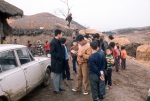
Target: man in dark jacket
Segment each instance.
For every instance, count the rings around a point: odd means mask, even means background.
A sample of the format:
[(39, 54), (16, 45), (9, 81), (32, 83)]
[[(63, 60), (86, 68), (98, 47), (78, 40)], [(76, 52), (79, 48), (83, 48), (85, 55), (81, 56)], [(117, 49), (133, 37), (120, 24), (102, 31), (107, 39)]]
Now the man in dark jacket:
[(63, 89), (61, 89), (62, 75), (64, 67), (65, 57), (65, 53), (59, 39), (62, 38), (62, 34), (61, 30), (57, 30), (59, 29), (55, 30), (55, 36), (50, 43), (51, 48), (50, 53), (51, 51), (51, 69), (54, 74), (53, 83), (54, 84), (53, 89), (55, 94), (57, 94), (61, 91), (63, 91)]

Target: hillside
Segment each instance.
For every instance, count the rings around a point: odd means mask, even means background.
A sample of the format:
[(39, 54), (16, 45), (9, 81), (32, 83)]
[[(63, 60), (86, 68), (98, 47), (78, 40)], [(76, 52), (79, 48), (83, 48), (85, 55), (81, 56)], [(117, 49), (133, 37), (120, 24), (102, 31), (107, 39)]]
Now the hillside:
[(102, 32), (107, 35), (111, 35), (111, 34), (117, 37), (128, 38), (131, 43), (137, 43), (146, 44), (150, 44), (149, 39), (150, 41), (150, 26), (145, 26), (147, 27), (140, 27), (130, 28), (118, 29), (105, 32)]
[(112, 31), (115, 32), (118, 34), (127, 34), (138, 33), (136, 34), (141, 33), (146, 32), (144, 33), (149, 32), (150, 32), (150, 26), (145, 26), (147, 27), (141, 27), (129, 28), (119, 29)]
[[(10, 21), (10, 25), (14, 28), (19, 29), (39, 29), (41, 27), (45, 29), (51, 30), (52, 29), (56, 28), (58, 26), (66, 28), (69, 28), (65, 25), (67, 25), (67, 22), (65, 20), (54, 15), (49, 13), (41, 13), (37, 14), (29, 16), (25, 16), (21, 18), (17, 19), (13, 21)], [(83, 29), (84, 27), (76, 22), (74, 20), (71, 25), (71, 28), (74, 29)]]

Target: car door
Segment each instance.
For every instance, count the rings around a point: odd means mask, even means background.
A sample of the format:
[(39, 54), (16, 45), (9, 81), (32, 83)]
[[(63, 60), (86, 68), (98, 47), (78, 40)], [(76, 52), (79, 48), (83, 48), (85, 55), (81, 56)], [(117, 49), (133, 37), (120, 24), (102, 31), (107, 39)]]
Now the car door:
[(8, 51), (2, 52), (0, 54), (0, 84), (2, 88), (3, 92), (5, 92), (9, 96), (11, 100), (15, 101), (17, 100), (26, 94), (26, 81), (25, 76), (23, 71), (19, 66), (18, 62), (17, 61), (16, 54), (15, 52), (11, 50), (12, 51)]
[(33, 57), (31, 55), (28, 49), (27, 48), (23, 48), (21, 49), (16, 50), (18, 55), (19, 60), (21, 65), (21, 67), (23, 70), (24, 71), (27, 82), (27, 92), (28, 92), (37, 86), (42, 80), (42, 74), (41, 70), (42, 70), (40, 65), (37, 60), (36, 62)]

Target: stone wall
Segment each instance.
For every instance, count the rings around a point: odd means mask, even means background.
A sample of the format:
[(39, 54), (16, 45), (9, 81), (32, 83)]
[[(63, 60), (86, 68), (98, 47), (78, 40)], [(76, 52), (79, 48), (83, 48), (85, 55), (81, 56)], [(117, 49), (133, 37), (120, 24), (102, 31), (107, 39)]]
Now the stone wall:
[[(13, 43), (14, 39), (17, 39), (18, 44), (25, 45), (27, 45), (27, 43), (29, 40), (32, 45), (33, 43), (33, 47), (39, 39), (42, 43), (43, 45), (45, 42), (46, 41), (50, 42), (51, 41), (53, 37), (52, 37), (49, 35), (43, 34), (39, 34), (41, 35), (33, 36), (29, 36), (25, 35), (19, 36), (7, 36), (7, 38), (6, 39), (8, 44), (13, 44), (14, 42)], [(66, 36), (62, 36), (67, 39), (67, 46), (69, 50), (71, 44), (72, 38), (73, 37)]]

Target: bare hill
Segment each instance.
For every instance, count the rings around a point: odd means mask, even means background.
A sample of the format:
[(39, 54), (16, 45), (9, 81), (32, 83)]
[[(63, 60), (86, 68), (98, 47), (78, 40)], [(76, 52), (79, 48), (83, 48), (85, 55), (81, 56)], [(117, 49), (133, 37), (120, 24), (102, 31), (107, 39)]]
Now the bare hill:
[(147, 27), (143, 27), (131, 28), (118, 29), (106, 32), (103, 33), (108, 35), (111, 34), (112, 34), (117, 37), (123, 37), (128, 38), (131, 43), (137, 43), (146, 44), (150, 44), (150, 40), (149, 42), (150, 38), (150, 26), (145, 26)]
[[(49, 13), (41, 13), (37, 14), (29, 16), (25, 16), (22, 18), (20, 18), (10, 23), (11, 26), (16, 29), (38, 29), (42, 27), (42, 28), (51, 30), (52, 29), (56, 28), (58, 26), (66, 28), (69, 28), (65, 25), (67, 25), (67, 22), (65, 20), (54, 15)], [(76, 22), (74, 20), (71, 25), (71, 28), (74, 29), (83, 29), (84, 27)]]
[(127, 34), (138, 33), (136, 34), (141, 33), (146, 32), (144, 33), (150, 32), (150, 26), (145, 26), (147, 27), (140, 27), (132, 28), (128, 28), (113, 30), (118, 34)]

